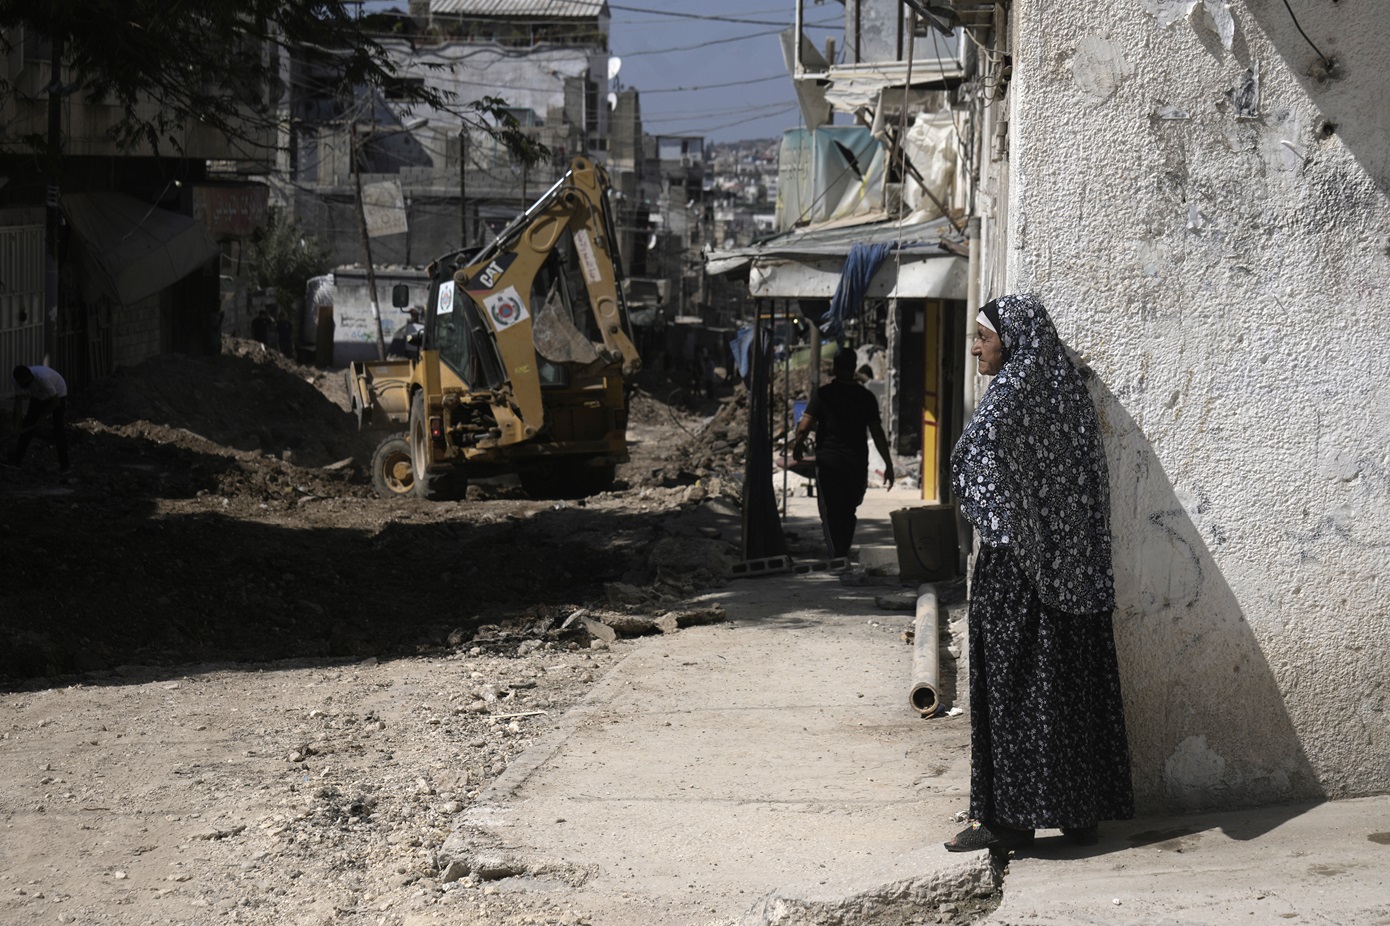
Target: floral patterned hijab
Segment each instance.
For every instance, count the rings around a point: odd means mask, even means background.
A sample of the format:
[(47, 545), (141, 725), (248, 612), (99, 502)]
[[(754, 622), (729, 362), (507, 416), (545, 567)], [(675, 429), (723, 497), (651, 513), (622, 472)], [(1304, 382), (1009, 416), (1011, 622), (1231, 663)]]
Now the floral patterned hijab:
[(1070, 613), (1094, 613), (1114, 608), (1107, 468), (1096, 411), (1081, 376), (1069, 358), (1040, 300), (1034, 295), (1008, 295), (994, 301), (1005, 358), (952, 453), (953, 487), (963, 514), (979, 532), (983, 544), (1011, 546), (1023, 562), (1045, 604)]

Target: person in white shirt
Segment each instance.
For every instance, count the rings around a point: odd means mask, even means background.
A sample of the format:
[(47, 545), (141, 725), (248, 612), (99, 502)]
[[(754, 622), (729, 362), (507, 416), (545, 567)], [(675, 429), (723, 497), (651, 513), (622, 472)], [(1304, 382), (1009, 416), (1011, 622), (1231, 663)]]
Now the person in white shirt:
[[(17, 386), (14, 404), (14, 419), (19, 422), (20, 431), (17, 444), (8, 461), (15, 466), (20, 465), (29, 443), (43, 418), (50, 415), (54, 431), (54, 441), (59, 463), (59, 473), (67, 473), (70, 465), (64, 419), (67, 391), (66, 382), (58, 372), (44, 365), (23, 366), (14, 367), (13, 378)], [(21, 403), (27, 397), (28, 411), (20, 418)]]

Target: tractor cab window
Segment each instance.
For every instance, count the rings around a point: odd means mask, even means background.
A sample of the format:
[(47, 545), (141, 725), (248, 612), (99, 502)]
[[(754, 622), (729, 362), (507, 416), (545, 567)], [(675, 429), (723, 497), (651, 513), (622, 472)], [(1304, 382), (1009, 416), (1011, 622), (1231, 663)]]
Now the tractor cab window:
[(432, 339), (441, 359), (472, 389), (491, 389), (501, 385), (500, 365), (476, 305), (467, 293), (457, 287), (452, 279), (441, 283), (437, 300)]

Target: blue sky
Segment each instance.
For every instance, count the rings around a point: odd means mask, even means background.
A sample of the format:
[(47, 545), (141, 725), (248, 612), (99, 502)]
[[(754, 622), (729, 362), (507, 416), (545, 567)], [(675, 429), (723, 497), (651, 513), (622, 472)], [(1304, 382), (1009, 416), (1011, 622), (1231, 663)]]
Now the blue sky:
[[(794, 90), (784, 63), (778, 33), (794, 22), (796, 0), (609, 0), (611, 17), (610, 50), (622, 62), (617, 81), (622, 87), (640, 90), (644, 129), (652, 135), (701, 135), (708, 141), (773, 138), (802, 124)], [(843, 37), (844, 5), (836, 0), (804, 0), (808, 34), (820, 49), (827, 36)], [(366, 10), (406, 9), (406, 0), (365, 0)]]
[[(698, 3), (663, 0), (610, 0), (611, 21), (610, 50), (623, 61), (618, 79), (624, 87), (640, 90), (644, 128), (651, 134), (700, 135), (715, 141), (779, 137), (784, 130), (799, 127), (801, 120), (791, 80), (785, 68), (778, 32), (790, 26), (795, 17), (795, 0), (702, 0)], [(821, 4), (806, 0), (806, 22), (832, 24), (834, 28), (808, 30), (817, 47), (823, 47), (826, 35), (842, 35), (843, 5), (832, 0)], [(716, 17), (752, 21), (729, 23)]]

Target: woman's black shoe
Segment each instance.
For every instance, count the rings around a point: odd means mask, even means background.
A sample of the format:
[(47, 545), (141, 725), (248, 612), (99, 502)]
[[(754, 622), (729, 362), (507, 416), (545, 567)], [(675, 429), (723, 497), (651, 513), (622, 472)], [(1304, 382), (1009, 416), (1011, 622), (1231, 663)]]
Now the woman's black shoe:
[(1004, 851), (1024, 847), (1032, 844), (1034, 839), (1034, 831), (1030, 829), (1016, 829), (999, 825), (987, 825), (973, 820), (970, 826), (956, 835), (951, 841), (944, 844), (948, 852), (964, 852), (984, 850)]

